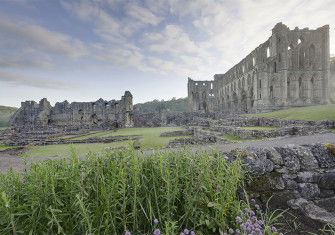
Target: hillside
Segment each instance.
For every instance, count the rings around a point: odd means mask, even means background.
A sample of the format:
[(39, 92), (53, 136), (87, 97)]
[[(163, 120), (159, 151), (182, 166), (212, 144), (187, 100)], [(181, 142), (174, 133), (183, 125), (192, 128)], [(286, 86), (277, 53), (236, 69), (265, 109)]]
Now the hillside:
[(4, 127), (8, 125), (8, 122), (10, 117), (17, 109), (16, 107), (0, 106), (0, 127)]
[(265, 113), (251, 114), (247, 114), (244, 116), (255, 117), (265, 117), (278, 118), (296, 120), (335, 120), (335, 104), (330, 104), (328, 105), (309, 106), (305, 107), (293, 108), (271, 112)]
[(187, 110), (187, 98), (183, 98), (175, 99), (177, 98), (173, 98), (170, 100), (166, 101), (162, 100), (160, 101), (156, 99), (155, 100), (143, 103), (135, 104), (134, 107), (138, 112), (143, 113), (152, 113), (160, 110), (167, 109), (172, 112), (186, 112)]

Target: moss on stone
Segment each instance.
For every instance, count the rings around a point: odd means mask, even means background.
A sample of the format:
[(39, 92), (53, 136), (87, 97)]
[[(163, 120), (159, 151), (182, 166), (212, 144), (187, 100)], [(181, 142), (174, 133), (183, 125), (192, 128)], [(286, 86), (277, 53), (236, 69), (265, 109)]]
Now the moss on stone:
[(332, 156), (335, 157), (335, 144), (327, 143), (325, 144), (324, 145)]

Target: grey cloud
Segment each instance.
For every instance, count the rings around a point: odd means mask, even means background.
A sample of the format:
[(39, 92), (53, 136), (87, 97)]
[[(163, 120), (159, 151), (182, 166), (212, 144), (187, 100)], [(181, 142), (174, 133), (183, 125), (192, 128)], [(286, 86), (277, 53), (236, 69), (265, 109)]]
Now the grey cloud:
[(16, 22), (8, 20), (9, 19), (0, 18), (0, 36), (3, 40), (0, 41), (0, 45), (4, 48), (8, 48), (14, 50), (39, 51), (43, 51), (43, 52), (67, 57), (72, 58), (87, 55), (88, 51), (85, 45), (82, 41), (75, 39), (65, 34), (54, 32), (40, 26), (36, 25), (27, 24), (22, 22)]
[(74, 87), (74, 84), (67, 82), (65, 82), (50, 78), (46, 78), (36, 77), (10, 72), (4, 71), (0, 71), (0, 82), (4, 82), (10, 84), (18, 86), (27, 86), (40, 88), (57, 89), (68, 89)]

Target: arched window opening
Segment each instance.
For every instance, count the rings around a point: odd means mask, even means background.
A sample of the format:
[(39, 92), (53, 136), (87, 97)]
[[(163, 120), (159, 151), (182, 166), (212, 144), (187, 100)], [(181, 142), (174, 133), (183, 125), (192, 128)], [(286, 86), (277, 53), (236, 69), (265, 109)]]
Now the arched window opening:
[(259, 80), (259, 89), (263, 88), (262, 87), (261, 80)]
[(252, 59), (252, 65), (255, 66), (256, 62), (256, 60), (254, 56)]
[(302, 43), (302, 39), (300, 37), (297, 42), (298, 46), (299, 45)]
[(313, 67), (314, 69), (315, 65), (315, 48), (314, 44), (312, 44), (309, 49), (309, 66)]
[(270, 86), (270, 97), (272, 100), (274, 96), (273, 95), (273, 86)]
[(288, 47), (288, 51), (292, 50), (293, 49), (292, 45), (289, 45)]
[(196, 87), (198, 84), (199, 83), (195, 83)]
[(211, 83), (211, 89), (213, 89), (213, 83)]
[(275, 61), (273, 64), (273, 72), (276, 73), (277, 73), (277, 65)]
[(270, 56), (270, 48), (268, 46), (266, 52), (267, 58), (271, 57)]
[(290, 89), (290, 81), (287, 81), (287, 98), (291, 98)]
[(246, 72), (245, 71), (245, 66), (243, 64), (242, 69), (242, 73)]
[(203, 83), (204, 86), (207, 84)]
[(301, 48), (299, 54), (299, 68), (302, 69), (304, 68), (306, 54), (304, 50), (302, 49), (304, 48)]

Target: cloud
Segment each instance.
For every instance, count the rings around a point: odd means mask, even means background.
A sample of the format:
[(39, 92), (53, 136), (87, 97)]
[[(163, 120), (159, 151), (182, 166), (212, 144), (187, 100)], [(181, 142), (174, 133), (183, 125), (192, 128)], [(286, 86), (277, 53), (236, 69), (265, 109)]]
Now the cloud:
[(60, 81), (55, 79), (50, 78), (46, 78), (34, 77), (17, 73), (10, 72), (4, 71), (0, 71), (0, 82), (3, 82), (17, 86), (27, 86), (40, 88), (57, 89), (67, 89), (75, 87), (72, 83)]
[(26, 51), (43, 51), (50, 54), (59, 55), (72, 58), (87, 55), (87, 49), (84, 43), (80, 40), (73, 38), (68, 35), (52, 31), (37, 25), (33, 25), (22, 22), (17, 22), (11, 21), (7, 19), (2, 18), (0, 21), (0, 36), (4, 39), (0, 41), (0, 45), (4, 47), (8, 47), (14, 49), (18, 49)]
[(156, 25), (160, 23), (163, 19), (162, 17), (159, 17), (154, 14), (149, 10), (145, 8), (141, 7), (136, 4), (129, 4), (129, 7), (127, 8), (127, 12), (129, 16), (133, 17), (133, 18), (142, 22), (146, 24)]

